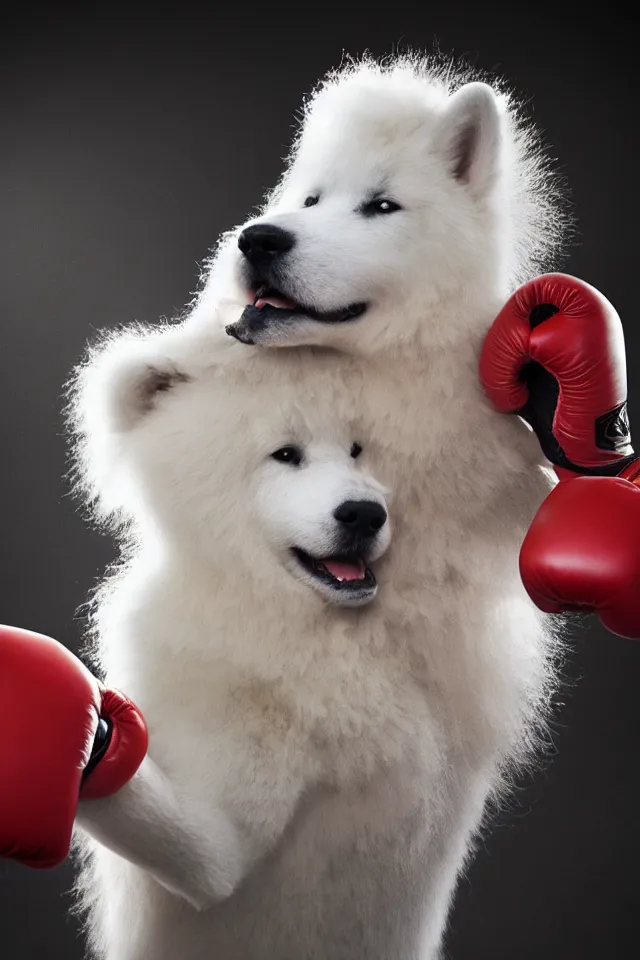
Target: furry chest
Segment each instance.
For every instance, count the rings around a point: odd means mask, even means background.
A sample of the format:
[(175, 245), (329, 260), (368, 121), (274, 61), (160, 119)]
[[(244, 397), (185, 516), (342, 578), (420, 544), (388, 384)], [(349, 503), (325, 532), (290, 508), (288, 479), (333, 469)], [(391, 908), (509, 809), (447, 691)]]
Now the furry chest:
[(405, 767), (433, 769), (435, 726), (424, 692), (410, 682), (403, 683), (368, 663), (341, 669), (334, 667), (295, 685), (230, 675), (214, 684), (190, 684), (190, 704), (172, 715), (170, 729), (164, 713), (152, 724), (154, 753), (158, 762), (180, 782), (198, 780), (198, 793), (217, 796), (228, 808), (243, 808), (251, 820), (266, 803), (286, 807), (291, 791), (301, 794), (318, 784), (331, 789), (360, 789), (381, 772)]

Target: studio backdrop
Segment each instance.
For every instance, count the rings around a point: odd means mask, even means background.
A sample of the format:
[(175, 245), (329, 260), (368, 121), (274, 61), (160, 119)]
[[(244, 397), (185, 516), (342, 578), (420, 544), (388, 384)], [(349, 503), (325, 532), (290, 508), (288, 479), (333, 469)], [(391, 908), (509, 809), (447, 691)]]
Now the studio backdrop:
[[(87, 4), (83, 13), (17, 13), (2, 40), (0, 100), (1, 277), (0, 346), (0, 621), (48, 633), (78, 651), (85, 626), (83, 604), (114, 554), (111, 543), (86, 525), (69, 494), (61, 413), (63, 384), (87, 342), (100, 328), (176, 315), (195, 291), (202, 263), (221, 232), (242, 221), (277, 178), (301, 98), (346, 52), (383, 54), (407, 47), (450, 52), (505, 77), (524, 98), (569, 186), (578, 230), (561, 268), (590, 282), (610, 298), (622, 316), (627, 340), (631, 421), (640, 435), (640, 339), (637, 248), (638, 196), (636, 27), (621, 5), (567, 10), (535, 4), (489, 8), (476, 4), (412, 5), (400, 0), (379, 13), (370, 5), (341, 4), (339, 8), (230, 5), (204, 15), (176, 6), (172, 18), (160, 11), (98, 17)], [(458, 892), (446, 949), (451, 960), (559, 960), (634, 956), (640, 933), (640, 837), (637, 796), (640, 732), (640, 644), (616, 638), (589, 620), (575, 632), (554, 726), (554, 751), (534, 776), (523, 781), (485, 838)], [(0, 863), (0, 952), (5, 960), (75, 959), (85, 955), (78, 922), (71, 914), (73, 866), (36, 873), (4, 861)]]

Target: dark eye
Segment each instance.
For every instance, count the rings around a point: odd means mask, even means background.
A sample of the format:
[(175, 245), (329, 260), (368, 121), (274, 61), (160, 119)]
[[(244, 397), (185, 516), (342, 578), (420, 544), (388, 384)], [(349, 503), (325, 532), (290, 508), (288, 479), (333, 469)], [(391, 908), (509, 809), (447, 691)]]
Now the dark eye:
[(300, 466), (303, 458), (302, 451), (298, 448), (294, 446), (286, 446), (275, 451), (271, 456), (276, 461), (294, 466)]
[(311, 195), (306, 198), (304, 202), (304, 207), (309, 207), (313, 206), (317, 204), (319, 200), (319, 196), (315, 195)]
[(394, 201), (387, 198), (378, 198), (364, 204), (360, 210), (364, 215), (369, 217), (379, 215), (390, 214), (401, 209), (400, 205)]
[(350, 452), (350, 456), (355, 459), (359, 457), (363, 450), (362, 446), (358, 443), (353, 443)]

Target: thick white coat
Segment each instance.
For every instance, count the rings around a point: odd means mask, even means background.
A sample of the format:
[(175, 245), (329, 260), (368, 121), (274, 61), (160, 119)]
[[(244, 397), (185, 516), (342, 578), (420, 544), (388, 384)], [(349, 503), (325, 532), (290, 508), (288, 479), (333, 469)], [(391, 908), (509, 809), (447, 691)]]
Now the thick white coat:
[[(150, 756), (135, 779), (114, 798), (80, 804), (87, 862), (81, 879), (96, 955), (113, 960), (428, 960), (437, 957), (453, 890), (490, 799), (536, 742), (552, 685), (555, 642), (523, 591), (518, 572), (519, 542), (551, 483), (534, 438), (519, 420), (494, 414), (482, 396), (476, 369), (481, 339), (514, 284), (532, 274), (560, 234), (553, 183), (507, 97), (411, 59), (381, 67), (369, 61), (348, 67), (321, 86), (310, 102), (287, 171), (259, 217), (294, 232), (298, 241), (286, 269), (289, 294), (320, 311), (365, 299), (370, 308), (359, 320), (336, 327), (303, 320), (284, 333), (285, 349), (245, 346), (224, 335), (248, 301), (235, 231), (224, 239), (188, 318), (175, 328), (121, 333), (91, 354), (76, 378), (72, 409), (81, 484), (101, 516), (120, 519), (129, 557), (96, 597), (96, 651), (108, 682), (124, 689), (143, 711), (150, 727)], [(296, 537), (321, 546), (330, 507), (352, 493), (386, 500), (394, 529), (390, 548), (373, 564), (380, 588), (372, 604), (354, 611), (330, 606), (286, 567), (286, 549)], [(365, 219), (357, 211), (365, 196), (381, 188), (402, 207), (391, 215)], [(308, 450), (308, 463), (297, 471), (269, 461), (269, 453), (288, 442)], [(357, 462), (348, 457), (353, 441), (364, 447)]]

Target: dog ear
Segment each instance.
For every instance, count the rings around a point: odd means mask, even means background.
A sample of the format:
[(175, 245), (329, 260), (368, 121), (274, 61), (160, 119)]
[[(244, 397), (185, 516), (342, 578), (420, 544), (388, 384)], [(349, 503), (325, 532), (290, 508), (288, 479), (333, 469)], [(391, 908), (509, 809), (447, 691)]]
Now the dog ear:
[(73, 461), (72, 476), (84, 499), (94, 504), (98, 515), (107, 516), (122, 508), (127, 493), (122, 471), (127, 458), (127, 439), (133, 429), (152, 413), (161, 396), (190, 379), (172, 356), (173, 336), (169, 330), (130, 328), (125, 331), (109, 335), (91, 349), (74, 373), (68, 386), (67, 426), (71, 434)]
[(496, 182), (500, 164), (502, 144), (502, 112), (501, 105), (493, 89), (485, 83), (473, 82), (463, 86), (449, 98), (436, 133), (436, 146), (444, 156), (454, 178), (465, 186), (478, 200), (487, 197)]
[(116, 433), (127, 432), (137, 425), (139, 421), (154, 409), (159, 395), (188, 380), (188, 376), (169, 355), (167, 336), (163, 331), (146, 331), (137, 327), (111, 337), (90, 351), (87, 359), (77, 372), (75, 383), (76, 405), (85, 422), (94, 429), (101, 423), (103, 429)]
[(188, 381), (188, 376), (171, 361), (163, 357), (136, 358), (132, 356), (122, 365), (111, 371), (111, 376), (106, 384), (105, 409), (112, 429), (119, 431), (126, 431), (131, 429), (155, 408), (160, 395), (166, 393), (177, 385)]

